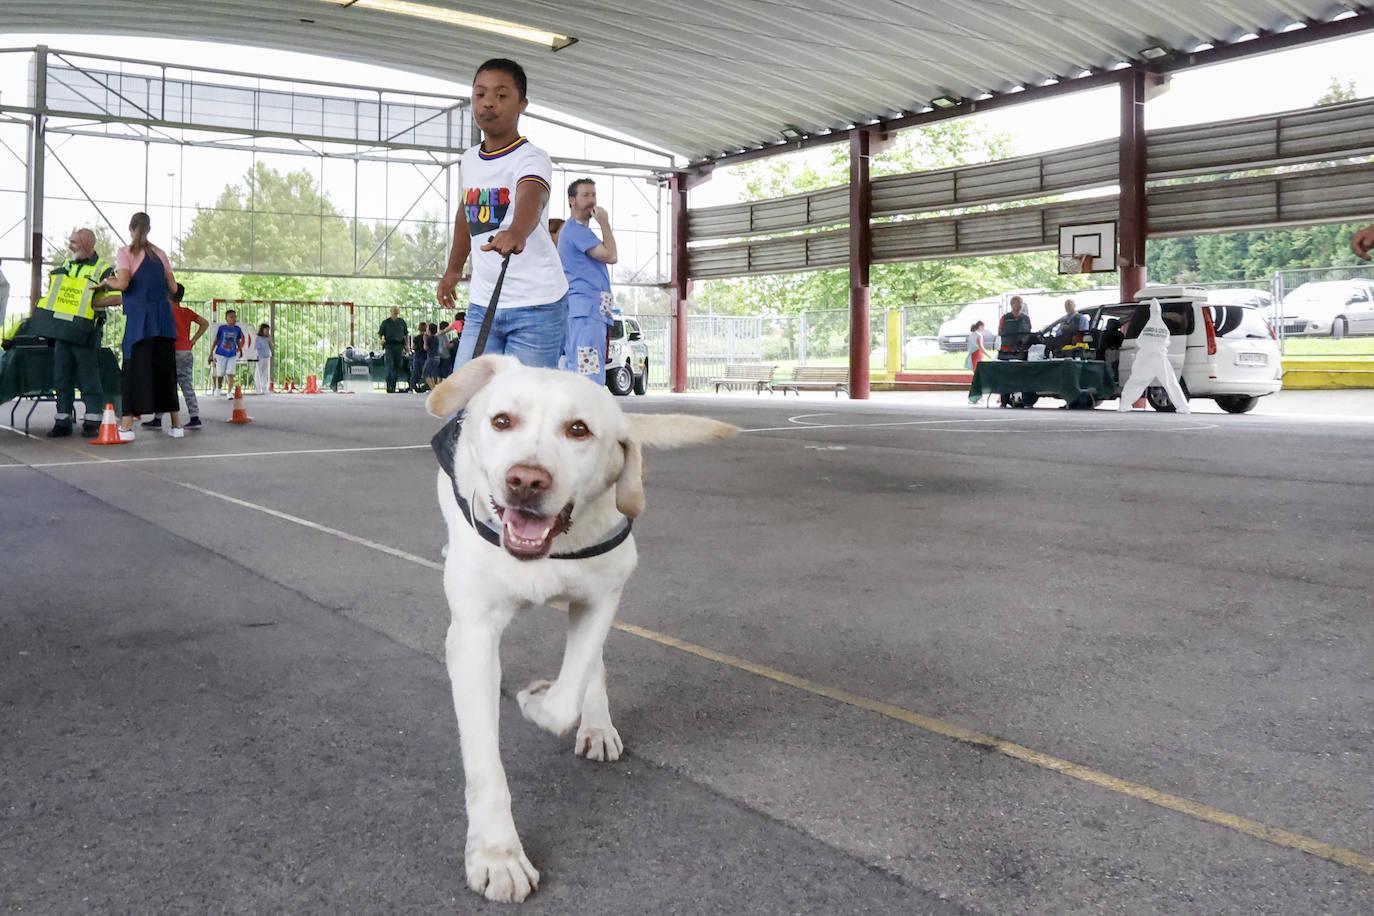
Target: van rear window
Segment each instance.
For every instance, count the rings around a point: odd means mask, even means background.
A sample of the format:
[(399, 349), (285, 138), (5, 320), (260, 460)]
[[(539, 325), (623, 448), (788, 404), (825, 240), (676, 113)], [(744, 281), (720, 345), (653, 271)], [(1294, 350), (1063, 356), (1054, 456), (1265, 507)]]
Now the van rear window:
[[(1189, 335), (1194, 328), (1192, 303), (1188, 302), (1161, 303), (1161, 315), (1172, 336)], [(1139, 303), (1135, 308), (1125, 329), (1124, 339), (1136, 339), (1149, 319), (1150, 307), (1148, 303)]]
[(1232, 305), (1207, 306), (1218, 337), (1242, 339), (1267, 339), (1272, 337), (1269, 325), (1258, 309)]

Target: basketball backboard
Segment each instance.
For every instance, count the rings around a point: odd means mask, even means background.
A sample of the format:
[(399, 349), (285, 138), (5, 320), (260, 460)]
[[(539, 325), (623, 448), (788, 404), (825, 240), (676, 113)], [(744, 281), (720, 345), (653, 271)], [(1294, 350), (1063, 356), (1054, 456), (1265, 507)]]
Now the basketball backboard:
[(1117, 268), (1116, 258), (1117, 246), (1117, 222), (1061, 225), (1059, 229), (1059, 273), (1064, 274), (1116, 272)]

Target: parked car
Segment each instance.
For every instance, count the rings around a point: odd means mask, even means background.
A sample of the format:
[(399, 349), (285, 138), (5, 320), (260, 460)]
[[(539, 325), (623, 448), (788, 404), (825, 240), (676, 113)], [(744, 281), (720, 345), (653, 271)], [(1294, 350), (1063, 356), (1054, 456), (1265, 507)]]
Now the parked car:
[(612, 328), (607, 356), (606, 383), (610, 391), (617, 396), (626, 396), (632, 391), (638, 395), (645, 395), (647, 388), (648, 358), (648, 347), (644, 342), (641, 328), (635, 319), (623, 316), (616, 312)]
[[(909, 362), (920, 358), (939, 354), (941, 350), (937, 336), (913, 336), (907, 338), (903, 347), (904, 362)], [(870, 354), (870, 364), (875, 365), (885, 364), (887, 354), (884, 346), (872, 350)]]
[(1356, 334), (1374, 334), (1374, 281), (1366, 279), (1311, 282), (1303, 284), (1283, 298), (1280, 322), (1285, 336), (1321, 336), (1340, 337)]
[[(1252, 410), (1259, 398), (1281, 390), (1282, 366), (1277, 337), (1257, 306), (1209, 303), (1207, 290), (1194, 287), (1150, 286), (1140, 289), (1135, 302), (1101, 307), (1096, 314), (1092, 328), (1098, 351), (1111, 363), (1119, 381), (1128, 376), (1138, 348), (1137, 339), (1149, 316), (1149, 300), (1159, 298), (1164, 321), (1171, 329), (1169, 355), (1186, 396), (1212, 398), (1225, 412), (1242, 413)], [(1146, 400), (1158, 411), (1173, 412), (1161, 387), (1149, 388)], [(1113, 331), (1120, 333), (1119, 344), (1114, 345)]]
[(1250, 305), (1265, 309), (1271, 307), (1273, 303), (1272, 297), (1268, 291), (1252, 288), (1221, 288), (1207, 290), (1208, 304), (1220, 304)]

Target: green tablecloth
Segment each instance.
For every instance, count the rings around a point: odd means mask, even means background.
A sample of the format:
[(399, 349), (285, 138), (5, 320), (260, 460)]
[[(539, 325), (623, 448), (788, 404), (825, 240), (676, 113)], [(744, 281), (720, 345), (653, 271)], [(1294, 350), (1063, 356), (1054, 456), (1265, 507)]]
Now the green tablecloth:
[[(0, 354), (0, 404), (21, 396), (53, 396), (53, 350), (49, 347), (15, 347)], [(116, 413), (120, 411), (122, 381), (118, 361), (112, 349), (102, 348), (99, 353), (99, 367), (105, 401), (115, 404)]]
[[(349, 366), (361, 364), (363, 360), (346, 360), (342, 357), (329, 357), (326, 362), (321, 381), (321, 387), (327, 386), (337, 391), (339, 386), (347, 379)], [(370, 381), (376, 384), (384, 384), (386, 379), (385, 361), (383, 357), (366, 359), (369, 369)], [(403, 372), (399, 378), (403, 383), (409, 379), (410, 356), (405, 356), (403, 364)]]
[(971, 382), (970, 395), (980, 396), (987, 393), (1010, 394), (1021, 392), (1029, 392), (1061, 398), (1072, 404), (1088, 393), (1094, 400), (1104, 400), (1117, 396), (1117, 385), (1109, 366), (1104, 361), (1071, 359), (1054, 359), (1038, 361), (1007, 361), (985, 360), (978, 365)]

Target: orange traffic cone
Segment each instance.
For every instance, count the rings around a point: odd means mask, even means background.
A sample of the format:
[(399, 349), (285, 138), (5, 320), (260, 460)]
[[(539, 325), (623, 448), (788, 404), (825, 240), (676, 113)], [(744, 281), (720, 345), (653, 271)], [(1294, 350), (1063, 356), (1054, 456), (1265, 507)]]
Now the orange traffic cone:
[(252, 422), (252, 418), (248, 416), (244, 406), (242, 393), (240, 385), (235, 385), (233, 404), (233, 410), (231, 418), (228, 422), (238, 424), (244, 424)]
[(322, 393), (318, 386), (317, 377), (313, 375), (307, 376), (307, 382), (303, 393), (310, 394), (317, 394)]
[(87, 441), (93, 445), (122, 445), (127, 443), (119, 437), (118, 424), (112, 403), (107, 403), (104, 409), (97, 439)]

